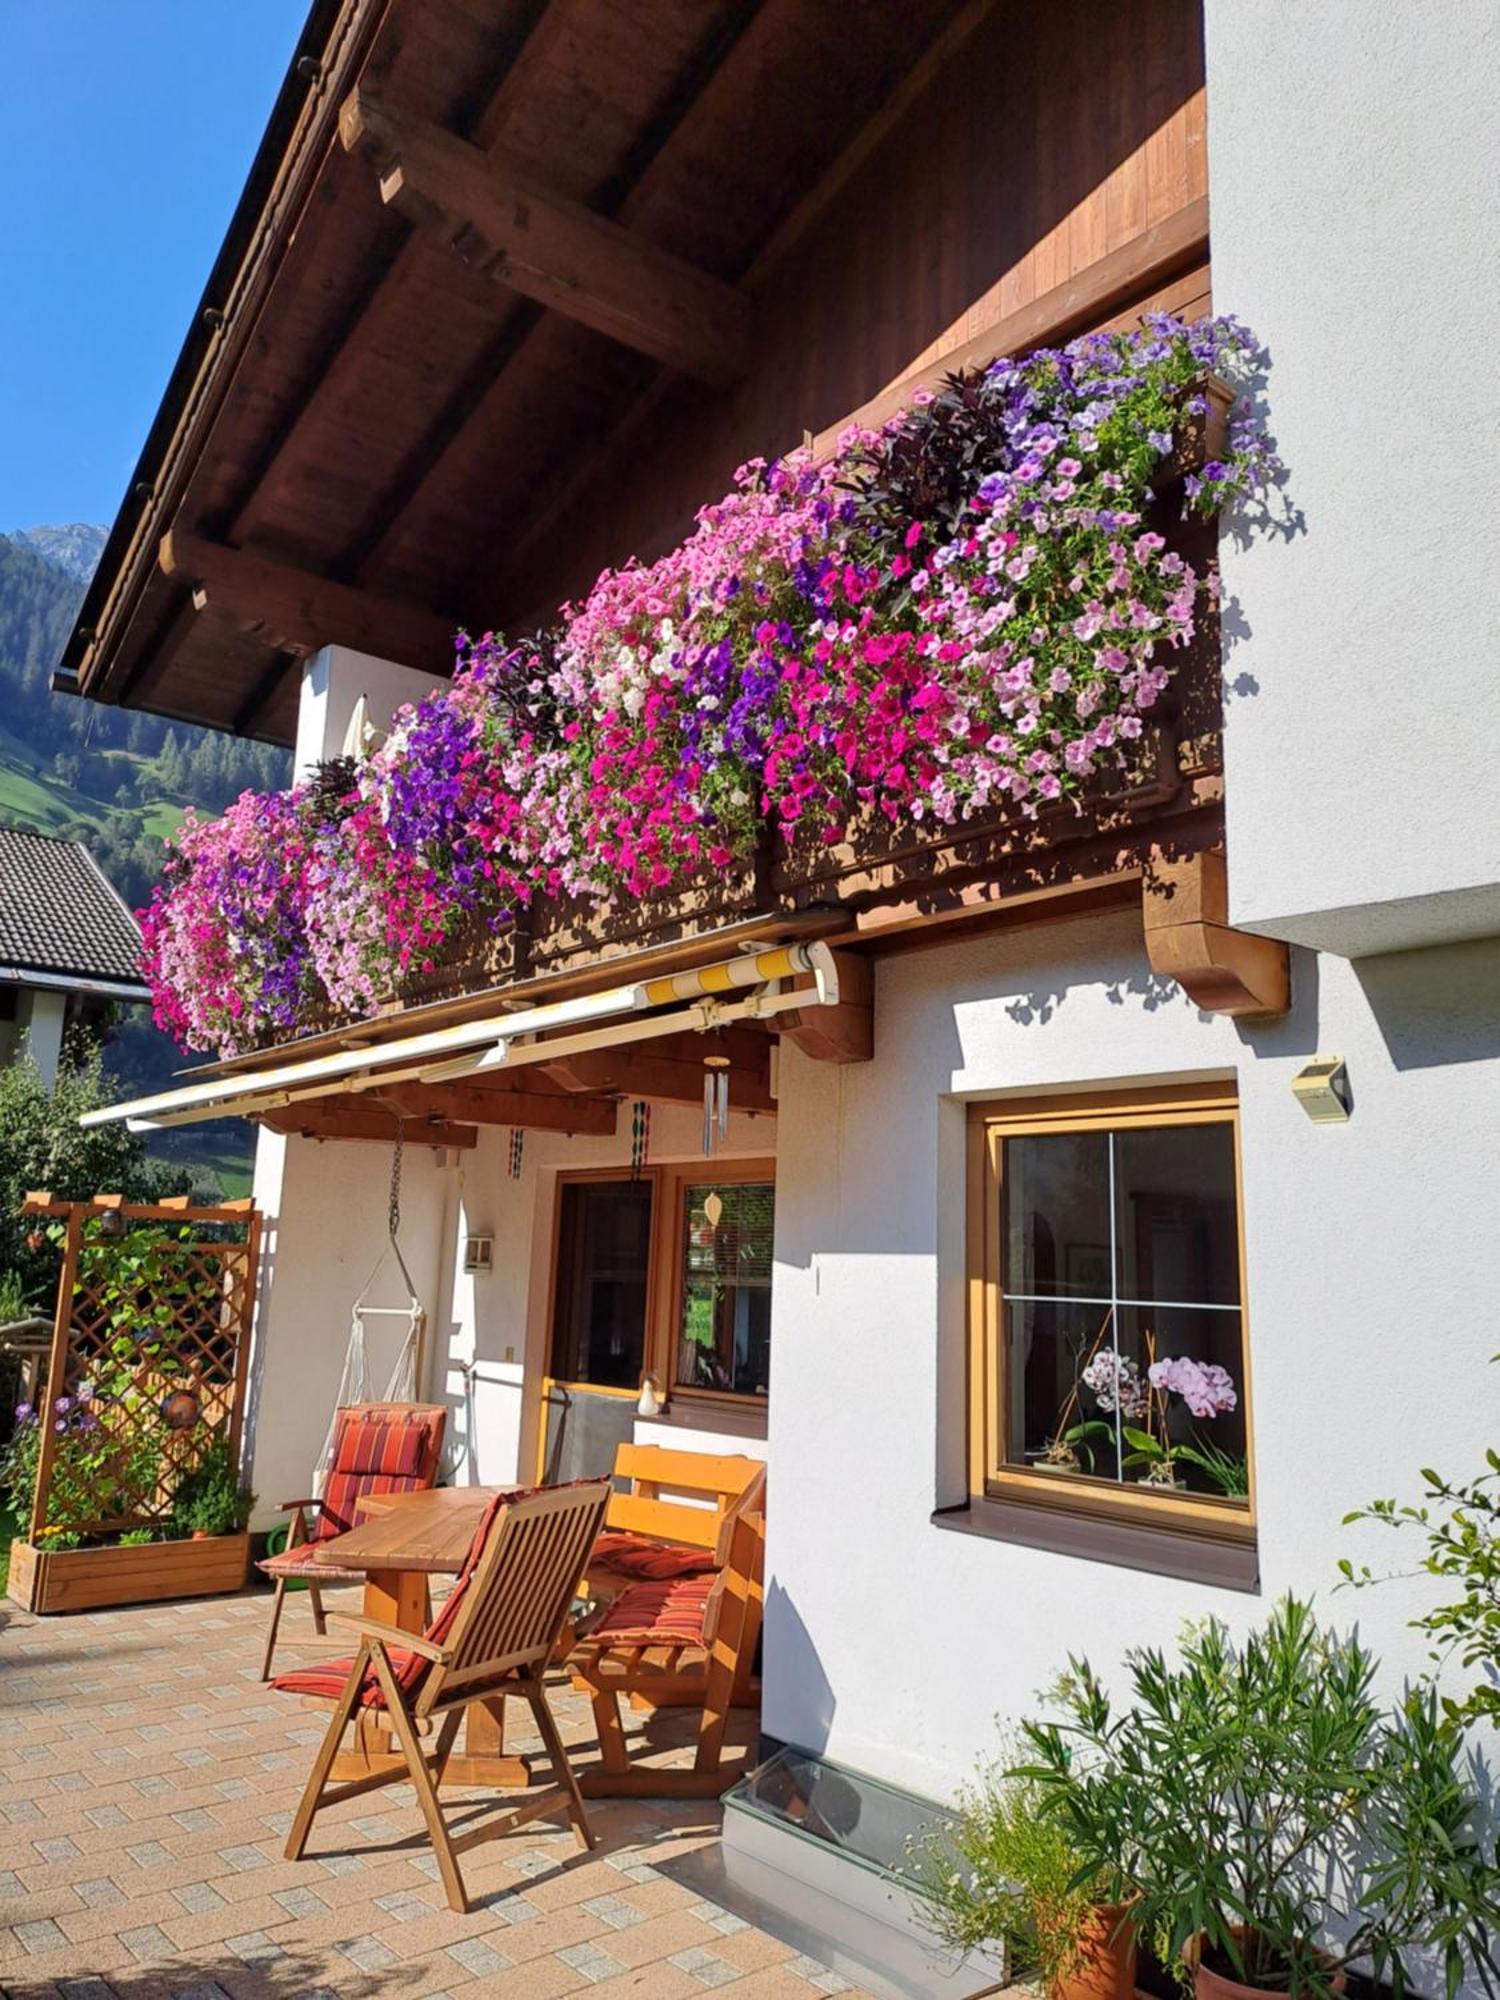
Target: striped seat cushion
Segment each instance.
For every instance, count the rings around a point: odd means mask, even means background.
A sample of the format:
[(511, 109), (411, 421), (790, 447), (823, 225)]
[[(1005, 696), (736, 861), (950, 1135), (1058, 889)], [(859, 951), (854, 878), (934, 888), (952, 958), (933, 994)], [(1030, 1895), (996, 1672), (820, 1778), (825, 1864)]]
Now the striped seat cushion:
[(640, 1580), (664, 1580), (707, 1573), (716, 1567), (713, 1552), (679, 1545), (653, 1542), (644, 1537), (624, 1531), (604, 1531), (596, 1543), (591, 1564)]
[[(353, 1657), (349, 1656), (286, 1672), (277, 1676), (271, 1684), (276, 1690), (335, 1702), (341, 1695), (353, 1667)], [(392, 1646), (387, 1652), (398, 1684), (409, 1700), (418, 1692), (429, 1663), (418, 1654)], [(363, 1708), (384, 1708), (388, 1703), (372, 1666), (367, 1666), (363, 1676), (359, 1702)]]
[(259, 1560), (257, 1566), (263, 1573), (275, 1579), (304, 1578), (334, 1582), (362, 1578), (364, 1571), (342, 1568), (337, 1565), (316, 1559), (316, 1543), (303, 1542)]
[(612, 1605), (603, 1620), (589, 1634), (589, 1644), (706, 1644), (711, 1636), (712, 1612), (718, 1603), (713, 1594), (720, 1578), (710, 1573), (634, 1584)]

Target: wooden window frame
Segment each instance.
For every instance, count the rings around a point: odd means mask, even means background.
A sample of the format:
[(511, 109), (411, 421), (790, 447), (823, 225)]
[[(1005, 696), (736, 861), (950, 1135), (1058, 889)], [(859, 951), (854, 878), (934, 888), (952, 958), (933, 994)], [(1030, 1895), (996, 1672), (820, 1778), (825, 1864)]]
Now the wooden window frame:
[[(687, 1186), (705, 1183), (776, 1183), (775, 1158), (732, 1159), (645, 1166), (633, 1179), (651, 1184), (651, 1204), (642, 1367), (658, 1380), (671, 1404), (703, 1412), (704, 1428), (713, 1429), (714, 1411), (765, 1411), (770, 1398), (749, 1393), (679, 1386), (675, 1375), (684, 1290), (684, 1197)], [(628, 1169), (616, 1166), (559, 1171), (554, 1192), (542, 1380), (565, 1387), (635, 1399), (640, 1391), (571, 1382), (552, 1374), (564, 1187), (580, 1183), (623, 1183), (632, 1179)]]
[[(1234, 1084), (1205, 1083), (971, 1102), (968, 1108), (968, 1447), (970, 1504), (977, 1508), (998, 1501), (1058, 1514), (1163, 1531), (1211, 1542), (1253, 1546), (1256, 1539), (1256, 1482), (1238, 1101)], [(1112, 1131), (1195, 1124), (1227, 1124), (1232, 1131), (1240, 1292), (1241, 1381), (1250, 1490), (1247, 1504), (1214, 1495), (1181, 1495), (1007, 1464), (1003, 1456), (1005, 1381), (1001, 1149), (1004, 1139), (1061, 1132)]]

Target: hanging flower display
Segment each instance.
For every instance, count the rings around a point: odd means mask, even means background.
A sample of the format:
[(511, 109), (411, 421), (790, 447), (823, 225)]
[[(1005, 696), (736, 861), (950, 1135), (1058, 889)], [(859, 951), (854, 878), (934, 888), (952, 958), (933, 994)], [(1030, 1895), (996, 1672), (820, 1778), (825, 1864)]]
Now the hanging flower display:
[[(840, 842), (867, 816), (950, 825), (1001, 810), (1028, 817), (1079, 796), (1101, 771), (1127, 769), (1213, 582), (1166, 544), (1154, 493), (1184, 433), (1207, 418), (1206, 378), (1243, 378), (1260, 360), (1253, 338), (1232, 319), (1185, 324), (1154, 316), (1139, 331), (1098, 335), (955, 377), (878, 431), (852, 430), (823, 464), (802, 454), (742, 468), (729, 495), (701, 512), (691, 536), (655, 563), (607, 571), (550, 631), (524, 642), (462, 636), (453, 683), (399, 714), (378, 753), (337, 782), (239, 802), (218, 822), (185, 821), (142, 929), (158, 1021), (187, 1046), (227, 1053), (298, 1027), (318, 1008), (363, 1015), (440, 962), (466, 932), (500, 929), (539, 894), (607, 902), (662, 893), (748, 860), (767, 835)], [(1223, 451), (1183, 479), (1184, 506), (1205, 516), (1264, 485), (1277, 465), (1252, 415), (1238, 413)]]

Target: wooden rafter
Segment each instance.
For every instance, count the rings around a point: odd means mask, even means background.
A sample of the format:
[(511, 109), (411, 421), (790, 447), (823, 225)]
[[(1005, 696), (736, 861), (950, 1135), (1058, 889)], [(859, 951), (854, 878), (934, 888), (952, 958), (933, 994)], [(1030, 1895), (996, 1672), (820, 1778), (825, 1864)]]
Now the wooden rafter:
[(867, 959), (844, 952), (836, 953), (840, 998), (836, 1005), (794, 1010), (780, 1017), (782, 1037), (813, 1059), (843, 1064), (870, 1061), (874, 1053), (873, 969)]
[(1223, 852), (1202, 852), (1180, 860), (1158, 854), (1149, 863), (1144, 878), (1143, 913), (1147, 957), (1154, 971), (1175, 980), (1203, 1011), (1245, 1017), (1285, 1014), (1290, 1007), (1290, 956), (1285, 942), (1234, 929), (1228, 923), (1227, 871)]
[(339, 644), (433, 672), (449, 672), (453, 662), (454, 623), (422, 607), (377, 596), (265, 557), (252, 550), (232, 548), (175, 528), (162, 538), (158, 558), (161, 571), (192, 586), (192, 601), (198, 610), (214, 609), (242, 628), (263, 630), (288, 651), (308, 654), (327, 644)]
[[(659, 1054), (655, 1044), (596, 1050), (574, 1055), (548, 1067), (548, 1073), (572, 1092), (614, 1092), (625, 1097), (692, 1104), (702, 1101), (705, 1071), (702, 1059)], [(728, 1079), (730, 1105), (735, 1109), (774, 1113), (776, 1104), (770, 1090), (768, 1041), (762, 1036), (760, 1059), (754, 1069), (731, 1061)], [(716, 1052), (716, 1045), (704, 1041), (704, 1052)]]
[[(256, 1121), (281, 1134), (326, 1140), (373, 1141), (390, 1144), (396, 1128), (390, 1112), (349, 1097), (332, 1097), (258, 1114)], [(479, 1140), (475, 1125), (451, 1124), (439, 1119), (418, 1122), (414, 1119), (405, 1130), (406, 1145), (423, 1145), (473, 1151)]]
[(673, 367), (716, 384), (733, 381), (746, 370), (750, 337), (750, 305), (741, 293), (540, 181), (521, 158), (501, 146), (484, 151), (436, 125), (395, 115), (366, 89), (349, 94), (340, 110), (339, 135), (346, 150), (372, 161), (379, 173), (381, 198), (415, 224), (445, 238), (464, 260), (515, 291)]
[(384, 1112), (389, 1130), (392, 1111), (409, 1118), (436, 1118), (594, 1136), (612, 1136), (617, 1127), (618, 1106), (607, 1097), (574, 1095), (556, 1088), (535, 1088), (529, 1079), (518, 1087), (476, 1082), (394, 1085), (381, 1090), (378, 1086), (369, 1094)]

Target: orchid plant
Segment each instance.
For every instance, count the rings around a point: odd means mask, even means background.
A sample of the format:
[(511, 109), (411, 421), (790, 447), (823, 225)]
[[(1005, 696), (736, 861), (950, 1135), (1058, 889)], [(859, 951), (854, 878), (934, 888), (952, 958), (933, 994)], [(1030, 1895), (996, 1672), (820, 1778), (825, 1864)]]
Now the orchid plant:
[[(453, 682), (397, 716), (384, 745), (339, 786), (313, 781), (269, 798), (246, 794), (217, 822), (185, 821), (142, 929), (157, 1020), (188, 1047), (228, 1054), (303, 1026), (321, 1010), (363, 1016), (438, 963), (465, 933), (501, 930), (537, 896), (574, 896), (601, 904), (667, 892), (750, 861), (768, 838), (840, 844), (871, 817), (952, 825), (1001, 811), (1027, 818), (1067, 807), (1109, 772), (1127, 776), (1214, 583), (1165, 541), (1158, 489), (1173, 478), (1178, 438), (1207, 417), (1207, 378), (1247, 379), (1262, 357), (1238, 322), (1149, 316), (1138, 331), (1103, 333), (958, 377), (876, 431), (850, 430), (830, 460), (752, 461), (682, 544), (652, 564), (607, 571), (552, 629), (524, 642), (459, 634)], [(1277, 465), (1252, 413), (1232, 417), (1225, 451), (1181, 480), (1184, 509), (1206, 516), (1266, 485)]]

